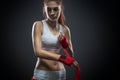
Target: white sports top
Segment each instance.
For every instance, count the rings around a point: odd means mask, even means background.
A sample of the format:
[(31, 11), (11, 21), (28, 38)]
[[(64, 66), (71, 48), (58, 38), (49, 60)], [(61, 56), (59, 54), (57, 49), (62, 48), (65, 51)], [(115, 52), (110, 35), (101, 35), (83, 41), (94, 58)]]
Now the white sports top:
[(61, 31), (62, 32), (63, 32), (63, 28), (62, 25), (58, 24), (59, 30), (59, 34), (55, 35), (51, 32), (49, 28), (47, 22), (46, 24), (46, 20), (42, 20), (43, 28), (42, 41), (42, 49), (47, 50), (53, 50), (59, 52), (61, 48), (61, 46), (58, 41), (58, 37)]

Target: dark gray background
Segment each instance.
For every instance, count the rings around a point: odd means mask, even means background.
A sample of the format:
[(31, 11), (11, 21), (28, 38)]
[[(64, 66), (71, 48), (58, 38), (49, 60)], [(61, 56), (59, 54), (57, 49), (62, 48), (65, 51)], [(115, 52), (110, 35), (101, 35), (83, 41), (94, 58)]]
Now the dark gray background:
[[(118, 65), (119, 63), (118, 58), (119, 58), (117, 50), (119, 49), (118, 44), (118, 24), (117, 20), (118, 10), (118, 5), (116, 1), (94, 0), (63, 0), (64, 8), (65, 6), (66, 25), (68, 25), (71, 31), (72, 40), (75, 57), (79, 64), (81, 68), (81, 80), (106, 80), (111, 79), (115, 80), (118, 76), (117, 72), (119, 72), (118, 69)], [(34, 67), (36, 63), (36, 57), (34, 56), (31, 37), (31, 32), (34, 21), (42, 20), (43, 19), (42, 14), (42, 0), (11, 0), (9, 1), (5, 1), (0, 3), (4, 5), (2, 5), (1, 8), (1, 24), (2, 24), (0, 32), (1, 34), (1, 62), (1, 70), (0, 72), (2, 73), (1, 77), (5, 80), (29, 80), (32, 76)], [(67, 71), (67, 76), (68, 80), (74, 80), (75, 68), (71, 68), (67, 66), (65, 66)]]

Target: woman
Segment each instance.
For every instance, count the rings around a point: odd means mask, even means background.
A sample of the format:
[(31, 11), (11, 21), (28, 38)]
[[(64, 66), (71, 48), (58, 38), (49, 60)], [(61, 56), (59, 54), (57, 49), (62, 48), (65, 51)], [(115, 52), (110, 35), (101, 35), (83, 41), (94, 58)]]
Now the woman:
[[(32, 32), (32, 37), (34, 52), (37, 57), (37, 62), (34, 70), (33, 79), (38, 80), (66, 80), (66, 73), (65, 69), (64, 64), (69, 65), (67, 66), (77, 65), (77, 63), (73, 57), (73, 50), (71, 40), (70, 32), (68, 27), (64, 24), (65, 18), (63, 13), (63, 9), (62, 0), (44, 0), (43, 15), (44, 13), (45, 19), (41, 21), (38, 21), (34, 22)], [(60, 50), (61, 50), (63, 46), (61, 46), (60, 41), (64, 39), (65, 37), (67, 41), (68, 39), (69, 44), (67, 48), (66, 48), (69, 53), (72, 56), (67, 56), (67, 57), (60, 54)]]

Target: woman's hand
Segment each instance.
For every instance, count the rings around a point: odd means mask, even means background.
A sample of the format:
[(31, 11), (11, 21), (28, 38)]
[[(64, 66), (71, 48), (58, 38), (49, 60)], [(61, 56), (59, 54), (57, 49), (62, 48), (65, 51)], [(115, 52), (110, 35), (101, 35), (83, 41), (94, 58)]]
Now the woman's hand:
[[(58, 35), (58, 40), (59, 42), (63, 40), (64, 40), (65, 36), (61, 31), (59, 37)], [(75, 66), (79, 66), (78, 62), (75, 60), (71, 66), (71, 67)], [(66, 52), (65, 50), (64, 52)], [(65, 44), (65, 43), (64, 42), (64, 44)], [(61, 43), (61, 45), (62, 45), (62, 44)]]
[(58, 37), (58, 40), (61, 41), (64, 37), (65, 36), (61, 31)]
[(61, 45), (64, 49), (68, 48), (70, 44), (69, 45), (69, 41), (63, 33), (60, 33), (59, 37), (58, 35), (58, 40)]

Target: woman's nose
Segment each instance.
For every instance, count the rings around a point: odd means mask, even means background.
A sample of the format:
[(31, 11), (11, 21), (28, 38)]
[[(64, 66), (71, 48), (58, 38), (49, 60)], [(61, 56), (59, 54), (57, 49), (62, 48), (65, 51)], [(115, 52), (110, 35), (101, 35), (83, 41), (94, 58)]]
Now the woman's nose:
[(54, 10), (52, 9), (50, 14), (53, 15), (55, 14)]

